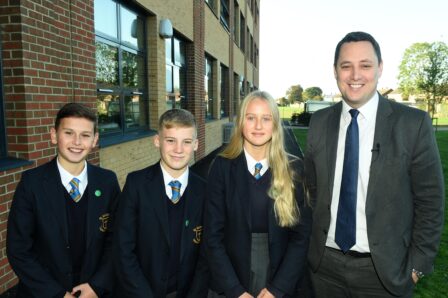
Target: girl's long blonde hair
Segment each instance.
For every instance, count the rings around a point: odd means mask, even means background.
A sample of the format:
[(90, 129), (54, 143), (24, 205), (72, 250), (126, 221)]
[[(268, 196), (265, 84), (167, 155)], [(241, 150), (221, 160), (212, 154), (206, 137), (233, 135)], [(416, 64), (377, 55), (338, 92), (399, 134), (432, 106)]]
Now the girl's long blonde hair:
[(277, 104), (269, 93), (262, 91), (253, 91), (245, 97), (241, 104), (236, 120), (236, 125), (229, 144), (219, 155), (229, 159), (235, 159), (242, 153), (243, 149), (244, 137), (242, 132), (247, 108), (250, 102), (256, 99), (260, 99), (266, 101), (270, 108), (273, 119), (273, 126), (272, 139), (267, 145), (267, 159), (272, 172), (271, 186), (267, 194), (274, 200), (274, 210), (279, 225), (283, 227), (289, 227), (295, 225), (299, 220), (299, 209), (295, 200), (294, 187), (295, 172), (290, 166), (288, 155), (285, 150), (283, 129)]

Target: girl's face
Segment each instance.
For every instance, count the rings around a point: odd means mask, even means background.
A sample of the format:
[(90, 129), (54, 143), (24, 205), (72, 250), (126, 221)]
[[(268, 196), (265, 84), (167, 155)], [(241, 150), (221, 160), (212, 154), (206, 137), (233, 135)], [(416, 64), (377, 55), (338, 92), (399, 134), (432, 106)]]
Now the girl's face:
[(248, 104), (246, 112), (244, 116), (243, 123), (243, 127), (242, 131), (244, 139), (244, 147), (248, 150), (254, 149), (255, 150), (264, 149), (271, 140), (274, 126), (272, 113), (270, 109), (269, 105), (267, 101), (259, 98), (255, 98)]

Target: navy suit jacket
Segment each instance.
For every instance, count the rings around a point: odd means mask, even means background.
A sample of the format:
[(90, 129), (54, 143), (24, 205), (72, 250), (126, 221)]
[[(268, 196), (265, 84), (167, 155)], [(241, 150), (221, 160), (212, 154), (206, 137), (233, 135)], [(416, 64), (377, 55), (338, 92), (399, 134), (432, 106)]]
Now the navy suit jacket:
[[(375, 268), (384, 286), (392, 293), (399, 296), (408, 291), (413, 285), (411, 274), (413, 268), (428, 274), (432, 271), (433, 262), (437, 252), (443, 227), (444, 193), (444, 184), (440, 158), (430, 118), (426, 112), (390, 101), (380, 95), (378, 106), (372, 156), (365, 208), (369, 246)], [(342, 103), (316, 112), (312, 117), (308, 134), (307, 149), (305, 157), (305, 170), (307, 178), (307, 184), (311, 194), (314, 218), (309, 255), (311, 267), (314, 271), (318, 270), (324, 252), (331, 215), (330, 209), (333, 188), (339, 127)]]
[[(140, 298), (165, 297), (167, 289), (168, 277), (168, 265), (170, 250), (170, 240), (167, 201), (162, 171), (159, 162), (149, 167), (129, 174), (126, 181), (120, 201), (119, 212), (117, 220), (116, 235), (114, 247), (114, 258), (119, 281), (118, 297)], [(179, 297), (206, 297), (208, 280), (206, 270), (205, 259), (200, 256), (205, 183), (202, 179), (190, 171), (187, 187), (180, 200), (185, 200), (184, 225), (181, 238), (181, 250), (177, 292)]]
[[(205, 228), (205, 241), (209, 267), (212, 274), (211, 288), (218, 293), (225, 293), (228, 298), (236, 287), (248, 290), (250, 282), (251, 224), (250, 203), (246, 177), (248, 171), (244, 152), (238, 157), (232, 160), (217, 156), (212, 166), (208, 177)], [(273, 200), (270, 200), (268, 220), (270, 277), (268, 275), (268, 284), (288, 295), (294, 296), (300, 279), (305, 273), (307, 262), (306, 258), (311, 228), (311, 211), (305, 202), (302, 185), (300, 181), (295, 181), (296, 192), (295, 197), (300, 210), (300, 223), (290, 228), (283, 228), (278, 225), (274, 213)], [(298, 174), (302, 174), (302, 163), (297, 159), (292, 166)]]
[[(48, 163), (24, 172), (15, 192), (8, 219), (7, 248), (7, 254), (11, 266), (19, 278), (17, 297), (54, 297), (63, 291), (72, 291), (72, 264), (69, 246), (65, 191), (58, 171), (56, 158)], [(111, 260), (111, 250), (112, 238), (111, 221), (120, 190), (116, 175), (111, 171), (87, 164), (88, 188), (88, 200), (88, 206), (86, 228), (86, 250), (80, 278), (81, 283), (92, 283), (105, 290), (112, 291), (113, 279), (113, 268)]]

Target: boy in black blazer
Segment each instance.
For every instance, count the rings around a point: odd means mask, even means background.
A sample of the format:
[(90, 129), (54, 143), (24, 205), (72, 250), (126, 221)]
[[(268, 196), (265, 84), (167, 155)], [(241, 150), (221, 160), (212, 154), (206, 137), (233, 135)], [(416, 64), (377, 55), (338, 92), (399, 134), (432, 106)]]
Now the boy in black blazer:
[(119, 298), (184, 297), (193, 297), (198, 298), (207, 296), (207, 275), (204, 260), (200, 255), (205, 182), (189, 170), (188, 165), (198, 147), (196, 123), (194, 117), (190, 112), (180, 109), (173, 109), (164, 113), (159, 120), (159, 131), (154, 140), (155, 146), (159, 148), (161, 157), (160, 162), (141, 170), (129, 174), (121, 197), (117, 222), (117, 232), (114, 245), (114, 257), (120, 288), (117, 294)]
[(98, 139), (96, 113), (84, 106), (76, 103), (70, 103), (63, 106), (56, 116), (55, 127), (51, 129), (51, 142), (57, 146), (58, 156), (48, 163), (24, 172), (15, 192), (8, 220), (7, 253), (10, 264), (19, 279), (17, 297), (49, 297), (66, 298), (81, 297), (85, 298), (106, 297), (111, 293), (113, 282), (113, 269), (111, 259), (111, 242), (112, 234), (109, 227), (120, 190), (115, 173), (87, 163), (86, 159), (91, 150), (95, 147)]

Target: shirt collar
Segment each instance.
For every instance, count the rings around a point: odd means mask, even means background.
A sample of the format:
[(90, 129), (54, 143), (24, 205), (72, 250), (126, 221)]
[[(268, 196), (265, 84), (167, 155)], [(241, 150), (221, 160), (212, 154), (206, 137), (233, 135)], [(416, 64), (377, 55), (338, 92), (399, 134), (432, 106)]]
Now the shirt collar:
[(80, 174), (76, 176), (74, 176), (67, 171), (63, 167), (60, 163), (58, 159), (59, 158), (56, 158), (57, 162), (57, 166), (59, 171), (62, 183), (65, 186), (69, 185), (70, 181), (74, 178), (75, 178), (79, 179), (81, 185), (82, 184), (87, 185), (88, 181), (87, 168), (87, 163), (88, 162), (84, 161), (84, 168)]
[(246, 150), (244, 147), (244, 153), (246, 158), (247, 164), (248, 169), (250, 173), (253, 173), (255, 168), (255, 164), (257, 163), (261, 163), (262, 165), (262, 167), (260, 171), (260, 174), (263, 175), (269, 168), (268, 160), (266, 158), (258, 161), (253, 158)]
[[(371, 99), (367, 101), (364, 105), (357, 109), (359, 112), (358, 119), (364, 119), (369, 122), (374, 121), (375, 119), (379, 101), (379, 96), (377, 92), (375, 92), (375, 93)], [(351, 116), (349, 112), (353, 108), (350, 106), (344, 101), (342, 101), (342, 116), (346, 122), (350, 122), (352, 117)]]
[(181, 184), (181, 189), (184, 190), (187, 186), (188, 182), (189, 168), (187, 167), (185, 171), (177, 178), (172, 177), (164, 168), (161, 163), (159, 163), (162, 171), (164, 181), (164, 185), (167, 186), (171, 181), (176, 180), (180, 182)]

